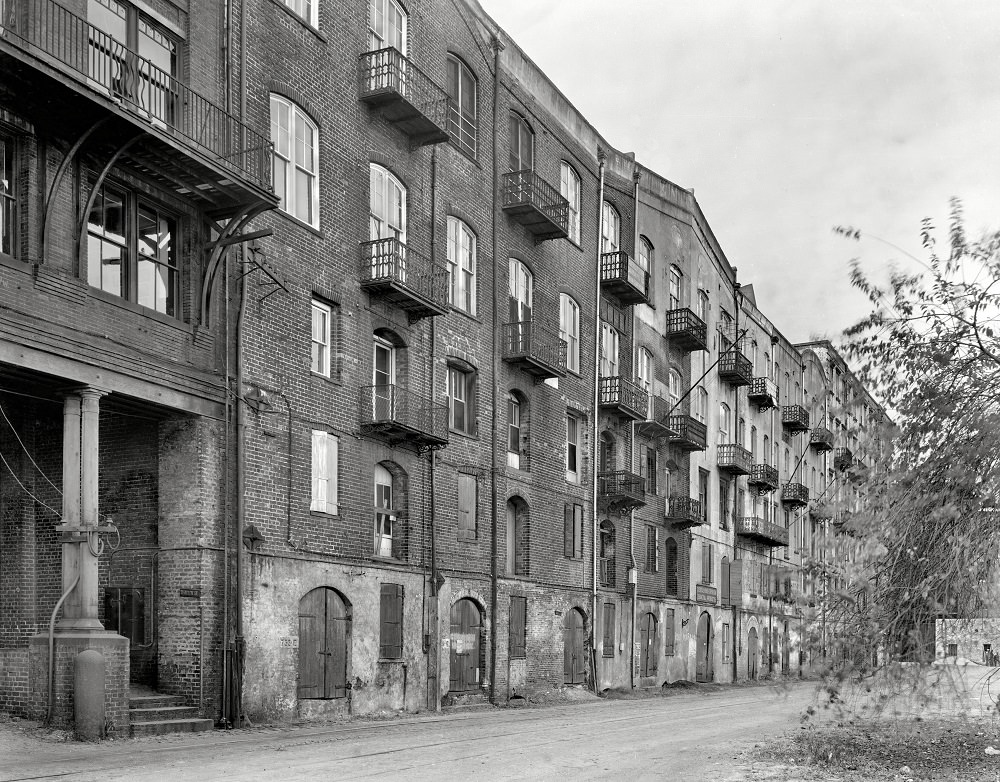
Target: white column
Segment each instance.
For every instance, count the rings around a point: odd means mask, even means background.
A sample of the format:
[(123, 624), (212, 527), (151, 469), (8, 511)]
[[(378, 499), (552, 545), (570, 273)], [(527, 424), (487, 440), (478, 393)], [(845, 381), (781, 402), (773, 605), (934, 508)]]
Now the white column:
[[(63, 489), (62, 520), (64, 527), (64, 534), (71, 534), (80, 524), (80, 471), (81, 401), (77, 395), (72, 394), (65, 397), (64, 404), (62, 478)], [(63, 594), (72, 584), (79, 570), (78, 544), (74, 542), (63, 542), (62, 547), (62, 590)], [(74, 625), (82, 613), (79, 590), (74, 590), (64, 602), (60, 627)]]

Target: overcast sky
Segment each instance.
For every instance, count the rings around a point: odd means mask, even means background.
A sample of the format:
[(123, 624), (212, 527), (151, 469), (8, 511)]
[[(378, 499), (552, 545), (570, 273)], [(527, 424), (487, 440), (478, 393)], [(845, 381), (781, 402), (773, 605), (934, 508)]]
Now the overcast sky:
[(636, 152), (639, 161), (681, 186), (692, 189), (741, 282), (753, 284), (761, 309), (790, 340), (832, 337), (868, 311), (867, 300), (848, 285), (848, 260), (861, 256), (865, 268), (880, 275), (901, 253), (870, 238), (855, 243), (832, 234), (833, 225), (852, 225), (921, 257), (920, 220), (928, 216), (945, 229), (950, 196), (963, 198), (970, 235), (1000, 226), (1000, 1), (981, 0), (480, 0), (486, 10), (616, 149)]

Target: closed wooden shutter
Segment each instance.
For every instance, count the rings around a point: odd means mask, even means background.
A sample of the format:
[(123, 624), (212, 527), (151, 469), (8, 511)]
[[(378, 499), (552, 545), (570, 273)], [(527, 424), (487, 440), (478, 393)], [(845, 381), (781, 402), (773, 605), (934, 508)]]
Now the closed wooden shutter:
[(325, 631), (325, 599), (324, 590), (320, 589), (311, 591), (302, 598), (299, 605), (299, 643), (298, 698), (323, 698), (325, 665), (323, 644)]
[(614, 603), (605, 603), (603, 613), (603, 633), (602, 646), (603, 656), (613, 657), (615, 650), (616, 606)]
[(460, 473), (458, 477), (458, 540), (472, 540), (476, 538), (477, 483), (475, 475)]
[(721, 598), (721, 605), (727, 607), (731, 605), (730, 596), (730, 563), (728, 558), (724, 557), (721, 564), (720, 592)]
[(526, 657), (526, 597), (514, 595), (511, 598), (509, 623), (510, 643), (510, 658), (520, 659)]
[(347, 696), (347, 650), (351, 618), (341, 596), (332, 589), (325, 589), (326, 605), (326, 642), (327, 662), (324, 698), (339, 698)]
[(575, 558), (583, 558), (583, 506), (578, 504), (573, 505), (574, 519), (574, 554)]
[(742, 560), (735, 560), (730, 563), (729, 572), (729, 590), (730, 604), (734, 606), (742, 606), (744, 563)]
[(402, 657), (403, 628), (402, 624), (403, 602), (403, 586), (385, 583), (381, 585), (380, 600), (380, 657), (387, 659), (398, 659)]
[(564, 556), (571, 558), (575, 557), (575, 525), (574, 506), (571, 504), (564, 504)]
[(312, 484), (310, 510), (336, 515), (338, 499), (338, 481), (339, 441), (337, 437), (324, 431), (313, 430), (311, 439), (312, 463)]
[(687, 531), (678, 532), (677, 539), (678, 561), (677, 571), (678, 573), (678, 585), (677, 596), (681, 599), (689, 599), (691, 590), (691, 533)]
[(670, 608), (665, 611), (664, 629), (665, 639), (665, 655), (674, 655), (675, 637), (675, 631), (674, 627), (675, 619), (675, 609)]

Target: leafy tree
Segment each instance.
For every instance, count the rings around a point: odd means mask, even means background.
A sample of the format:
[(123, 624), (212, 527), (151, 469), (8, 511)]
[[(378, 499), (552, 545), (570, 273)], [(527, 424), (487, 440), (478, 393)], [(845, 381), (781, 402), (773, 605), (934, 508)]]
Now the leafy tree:
[[(860, 379), (885, 405), (895, 422), (894, 430), (870, 432), (869, 450), (884, 457), (851, 466), (846, 475), (862, 499), (856, 513), (836, 508), (827, 550), (810, 564), (811, 572), (826, 589), (815, 614), (817, 628), (814, 639), (841, 676), (895, 667), (899, 661), (926, 662), (933, 658), (932, 631), (937, 618), (972, 618), (993, 606), (1000, 542), (1000, 514), (997, 510), (997, 482), (1000, 442), (1000, 232), (971, 242), (964, 228), (961, 204), (953, 199), (945, 246), (939, 249), (936, 230), (928, 219), (922, 224), (923, 270), (915, 273), (892, 269), (887, 286), (877, 285), (854, 260), (850, 281), (870, 299), (872, 312), (845, 332), (844, 350)], [(861, 239), (860, 230), (839, 226), (833, 230), (850, 239)]]

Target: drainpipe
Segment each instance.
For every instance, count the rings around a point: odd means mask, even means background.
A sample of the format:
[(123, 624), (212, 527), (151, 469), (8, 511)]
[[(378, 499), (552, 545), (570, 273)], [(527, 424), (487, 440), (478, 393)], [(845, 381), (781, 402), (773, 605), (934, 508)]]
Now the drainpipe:
[[(591, 468), (592, 472), (591, 493), (593, 516), (593, 548), (592, 563), (593, 569), (592, 592), (591, 631), (592, 649), (597, 649), (596, 639), (599, 567), (598, 559), (600, 542), (599, 527), (597, 461), (599, 429), (598, 413), (599, 407), (600, 361), (601, 345), (600, 341), (601, 255), (601, 245), (606, 153), (599, 146), (597, 152), (598, 162), (599, 184), (597, 204), (597, 228), (596, 241), (594, 333), (595, 339), (594, 364), (594, 380), (591, 415), (592, 425), (591, 450)], [(598, 675), (595, 664), (595, 690), (599, 689), (596, 679)]]
[(491, 594), (490, 675), (489, 698), (491, 703), (496, 703), (496, 673), (498, 598), (498, 561), (497, 504), (498, 498), (497, 483), (498, 397), (497, 372), (499, 348), (498, 289), (499, 266), (498, 261), (498, 209), (499, 205), (498, 128), (500, 81), (500, 56), (504, 45), (497, 31), (493, 36), (494, 56), (494, 78), (492, 144), (493, 168), (492, 240), (493, 252), (492, 296), (491, 301), (492, 331), (491, 384), (492, 388), (491, 447), (490, 481), (491, 487)]
[[(428, 651), (428, 671), (434, 666), (433, 687), (433, 694), (428, 690), (427, 698), (435, 712), (440, 711), (440, 650), (439, 646), (440, 606), (436, 552), (436, 508), (435, 480), (436, 452), (432, 450), (428, 453), (429, 509), (430, 561), (430, 590), (432, 598), (431, 614), (433, 618), (433, 624), (428, 623), (429, 638)], [(430, 256), (433, 264), (437, 258), (436, 233), (437, 148), (434, 144), (431, 156), (431, 211)], [(430, 318), (430, 391), (431, 401), (435, 398), (436, 332), (436, 318)], [(432, 683), (429, 675), (428, 684)]]

